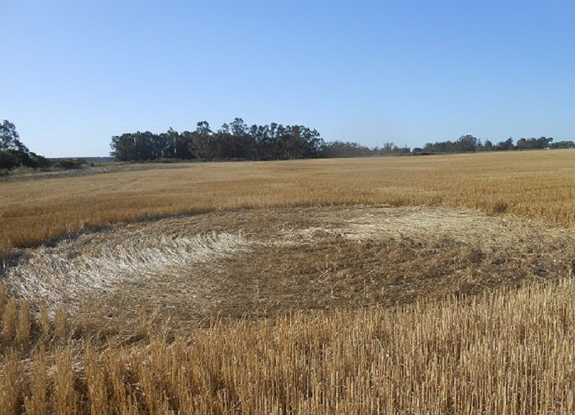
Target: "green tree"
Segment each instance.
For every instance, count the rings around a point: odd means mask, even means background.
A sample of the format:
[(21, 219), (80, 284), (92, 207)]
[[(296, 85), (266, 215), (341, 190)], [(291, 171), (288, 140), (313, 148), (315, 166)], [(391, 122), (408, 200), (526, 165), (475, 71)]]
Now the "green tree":
[(455, 144), (456, 151), (461, 152), (474, 152), (479, 144), (479, 140), (475, 137), (471, 135), (464, 135), (459, 138)]
[(40, 167), (48, 167), (50, 164), (49, 160), (29, 150), (21, 141), (15, 125), (7, 120), (4, 120), (0, 125), (0, 169), (12, 169), (21, 166), (31, 167), (35, 168)]
[(4, 120), (0, 125), (0, 151), (6, 151), (13, 150), (25, 153), (29, 153), (29, 149), (20, 141), (18, 133), (14, 124), (7, 120)]

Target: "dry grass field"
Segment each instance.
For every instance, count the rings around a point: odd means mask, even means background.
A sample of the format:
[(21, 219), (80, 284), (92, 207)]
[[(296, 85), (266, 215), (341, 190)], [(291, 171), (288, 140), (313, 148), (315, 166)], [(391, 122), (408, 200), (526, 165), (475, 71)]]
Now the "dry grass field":
[(26, 178), (0, 182), (0, 241), (4, 263), (0, 267), (0, 415), (27, 414), (520, 414), (569, 414), (574, 412), (575, 366), (575, 285), (571, 278), (575, 268), (575, 150), (443, 156), (303, 161), (130, 166), (123, 171), (68, 177)]
[(0, 413), (9, 414), (229, 414), (572, 414), (574, 409), (575, 304), (575, 284), (569, 279), (549, 285), (538, 283), (512, 291), (502, 289), (474, 298), (451, 298), (435, 302), (429, 300), (403, 307), (388, 309), (378, 307), (361, 310), (297, 313), (271, 320), (222, 322), (205, 329), (191, 327), (184, 335), (163, 334), (144, 321), (131, 339), (118, 343), (114, 337), (96, 336), (77, 322), (66, 321), (63, 313), (57, 313), (52, 321), (43, 307), (34, 317), (30, 313), (30, 303), (10, 301), (3, 305), (0, 390)]
[(394, 158), (312, 160), (279, 162), (211, 163), (179, 165), (169, 168), (128, 171), (87, 176), (6, 182), (0, 184), (0, 250), (37, 244), (89, 226), (98, 226), (145, 217), (249, 208), (276, 207), (349, 205), (436, 206), (466, 207), (493, 213), (507, 212), (530, 218), (537, 218), (561, 225), (572, 225), (575, 221), (575, 150), (546, 151)]
[(63, 303), (76, 317), (123, 327), (128, 332), (139, 322), (140, 314), (154, 312), (183, 326), (196, 321), (208, 322), (216, 317), (270, 317), (289, 310), (342, 308), (404, 304), (423, 298), (441, 298), (451, 294), (477, 294), (489, 287), (514, 286), (529, 280), (560, 279), (573, 271), (575, 257), (574, 230), (558, 229), (516, 218), (494, 217), (465, 209), (406, 207), (398, 208), (328, 207), (324, 208), (281, 208), (212, 213), (116, 226), (83, 234), (76, 238), (38, 248), (23, 250), (21, 262), (7, 271), (4, 279), (7, 290), (33, 303), (44, 304), (54, 311)]

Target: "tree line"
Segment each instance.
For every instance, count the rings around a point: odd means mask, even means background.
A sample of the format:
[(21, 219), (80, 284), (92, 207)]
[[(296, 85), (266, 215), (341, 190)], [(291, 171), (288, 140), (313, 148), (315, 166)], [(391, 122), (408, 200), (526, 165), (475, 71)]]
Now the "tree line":
[(351, 142), (332, 141), (327, 143), (317, 130), (301, 125), (284, 125), (276, 123), (249, 126), (240, 118), (235, 118), (232, 122), (223, 124), (217, 131), (213, 131), (208, 122), (204, 121), (198, 122), (195, 131), (185, 131), (180, 133), (170, 128), (167, 132), (158, 134), (147, 132), (128, 133), (112, 137), (111, 154), (117, 161), (139, 161), (165, 159), (189, 160), (193, 159), (210, 161), (215, 160), (278, 160), (339, 157), (359, 157), (392, 154), (409, 154), (411, 150), (407, 147), (400, 148), (391, 143), (387, 143), (382, 147), (371, 148)]
[[(170, 128), (167, 132), (157, 134), (148, 131), (124, 134), (112, 137), (111, 146), (111, 155), (118, 161), (187, 160), (278, 160), (318, 158), (368, 157), (373, 156), (477, 152), (482, 151), (503, 151), (554, 148), (575, 148), (574, 141), (554, 141), (552, 137), (520, 138), (515, 142), (511, 137), (496, 144), (488, 139), (483, 141), (471, 135), (464, 135), (453, 141), (442, 141), (426, 143), (422, 148), (399, 147), (391, 143), (386, 143), (381, 147), (368, 147), (353, 142), (333, 141), (325, 141), (317, 130), (301, 125), (284, 125), (275, 123), (249, 126), (240, 118), (235, 118), (232, 122), (224, 124), (214, 132), (207, 121), (198, 122), (195, 131), (178, 132)], [(80, 159), (68, 159), (50, 160), (29, 150), (22, 142), (14, 124), (5, 119), (0, 125), (0, 172), (22, 166), (34, 168), (78, 168), (87, 163)]]
[(22, 142), (14, 124), (5, 119), (0, 125), (0, 176), (11, 170), (21, 167), (35, 168), (41, 168), (72, 169), (79, 168), (86, 164), (86, 161), (82, 159), (64, 159), (50, 160), (29, 150), (27, 146)]
[(399, 147), (391, 143), (386, 143), (381, 147), (368, 147), (352, 142), (334, 141), (326, 142), (317, 130), (301, 125), (285, 126), (276, 123), (248, 126), (240, 117), (229, 123), (223, 124), (217, 131), (213, 131), (207, 121), (199, 122), (195, 131), (185, 131), (181, 133), (171, 129), (164, 133), (156, 134), (149, 131), (123, 134), (112, 138), (112, 156), (118, 161), (139, 161), (168, 159), (187, 160), (280, 160), (314, 158), (366, 157), (372, 156), (477, 152), (482, 151), (501, 151), (575, 147), (572, 141), (553, 142), (553, 138), (548, 137), (532, 138), (522, 138), (515, 142), (511, 137), (496, 144), (487, 139), (483, 141), (471, 135), (465, 135), (454, 141), (443, 141), (428, 143), (422, 148)]
[(575, 143), (572, 141), (566, 141), (552, 142), (555, 140), (550, 137), (528, 138), (520, 138), (515, 143), (512, 137), (498, 143), (494, 143), (488, 139), (483, 142), (479, 139), (471, 135), (465, 135), (454, 141), (443, 141), (425, 144), (424, 148), (414, 148), (412, 152), (416, 154), (459, 153), (485, 151), (500, 151), (523, 150), (546, 149), (575, 148)]

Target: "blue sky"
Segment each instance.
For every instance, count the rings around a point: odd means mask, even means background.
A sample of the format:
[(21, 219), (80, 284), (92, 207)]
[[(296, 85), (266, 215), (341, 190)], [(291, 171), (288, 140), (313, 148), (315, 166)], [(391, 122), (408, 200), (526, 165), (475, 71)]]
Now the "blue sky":
[(302, 123), (318, 129), (325, 138), (354, 141), (374, 147), (390, 140), (400, 145), (418, 146), (428, 141), (455, 139), (464, 133), (499, 141), (510, 137), (552, 136), (556, 139), (575, 139), (575, 2), (567, 1), (329, 1), (325, 0), (211, 1), (82, 0), (68, 1), (1, 0), (0, 49), (0, 118), (14, 121), (23, 141), (34, 151), (47, 156), (73, 156), (108, 155), (111, 136), (134, 131), (194, 130), (197, 121), (206, 120), (216, 127), (240, 115), (248, 123)]

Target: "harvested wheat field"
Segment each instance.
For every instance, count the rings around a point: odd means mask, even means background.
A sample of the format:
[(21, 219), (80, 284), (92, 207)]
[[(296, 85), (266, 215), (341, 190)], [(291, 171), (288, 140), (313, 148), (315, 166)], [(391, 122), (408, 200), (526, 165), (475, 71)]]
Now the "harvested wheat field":
[(333, 207), (323, 208), (260, 209), (188, 216), (116, 226), (103, 230), (86, 232), (75, 238), (23, 251), (19, 262), (6, 272), (5, 285), (11, 292), (34, 303), (43, 303), (53, 310), (63, 303), (74, 313), (86, 312), (99, 320), (114, 319), (124, 322), (138, 319), (141, 312), (158, 312), (179, 322), (226, 316), (243, 317), (262, 317), (288, 310), (340, 308), (402, 304), (424, 297), (440, 298), (448, 294), (469, 294), (500, 285), (513, 286), (525, 280), (561, 278), (572, 271), (575, 247), (572, 243), (575, 232), (515, 218), (494, 217), (468, 210), (443, 208)]
[(575, 203), (575, 151), (287, 162), (191, 164), (70, 177), (42, 178), (0, 183), (0, 222), (4, 257), (0, 277), (0, 414), (351, 414), (568, 414), (573, 412), (575, 335), (572, 274), (575, 270)]
[(508, 213), (564, 226), (575, 225), (575, 150), (503, 152), (424, 157), (393, 157), (255, 162), (187, 163), (170, 166), (142, 165), (140, 170), (128, 163), (125, 171), (79, 176), (0, 182), (0, 252), (10, 252), (13, 248), (34, 245), (93, 226), (104, 226), (114, 223), (152, 217), (159, 217), (185, 213), (200, 213), (250, 208), (349, 205), (436, 206), (463, 207), (491, 213)]

